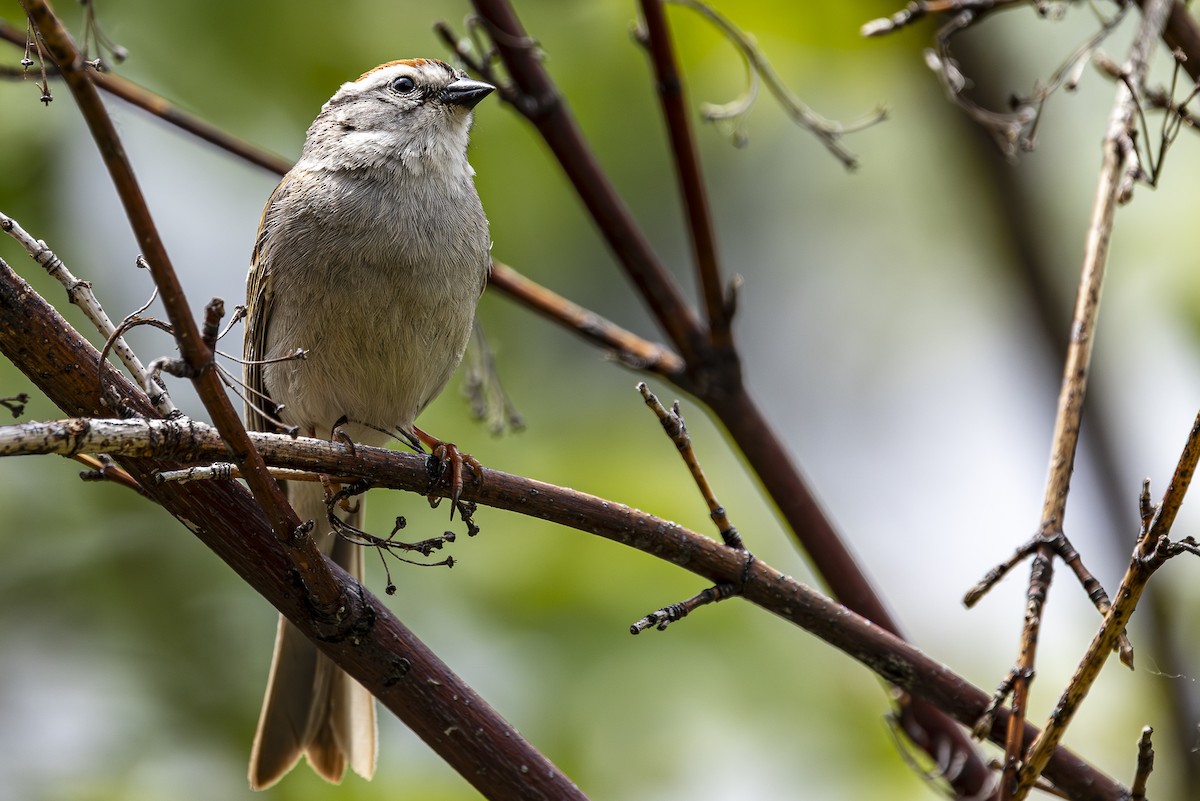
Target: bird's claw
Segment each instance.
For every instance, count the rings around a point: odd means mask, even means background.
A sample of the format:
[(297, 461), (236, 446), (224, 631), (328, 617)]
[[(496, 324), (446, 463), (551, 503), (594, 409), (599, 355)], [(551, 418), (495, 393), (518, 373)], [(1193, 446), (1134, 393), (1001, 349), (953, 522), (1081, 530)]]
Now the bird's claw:
[[(451, 516), (458, 505), (465, 485), (464, 472), (464, 464), (470, 467), (476, 483), (481, 481), (482, 465), (475, 457), (460, 451), (454, 443), (439, 441), (431, 444), (431, 456), (438, 462), (437, 481), (446, 480), (448, 473), (450, 492), (450, 499), (452, 503)], [(439, 500), (436, 496), (430, 495), (430, 503), (435, 504)]]

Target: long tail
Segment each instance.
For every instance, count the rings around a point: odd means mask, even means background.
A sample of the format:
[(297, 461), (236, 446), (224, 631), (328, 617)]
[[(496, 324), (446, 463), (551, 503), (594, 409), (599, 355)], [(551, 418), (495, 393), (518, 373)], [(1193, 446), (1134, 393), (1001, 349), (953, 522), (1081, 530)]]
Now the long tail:
[[(279, 621), (272, 664), (250, 760), (249, 781), (252, 790), (262, 790), (278, 782), (304, 754), (315, 771), (328, 782), (339, 783), (348, 764), (353, 771), (369, 780), (375, 770), (377, 730), (374, 699), (365, 689), (325, 657), (297, 628), (281, 616)], [(363, 574), (363, 550), (328, 532), (327, 513), (322, 485), (315, 482), (290, 482), (287, 487), (289, 498), (301, 520), (317, 520), (318, 543), (341, 566), (360, 580)], [(361, 528), (364, 498), (358, 497), (356, 512), (341, 515), (352, 525)]]

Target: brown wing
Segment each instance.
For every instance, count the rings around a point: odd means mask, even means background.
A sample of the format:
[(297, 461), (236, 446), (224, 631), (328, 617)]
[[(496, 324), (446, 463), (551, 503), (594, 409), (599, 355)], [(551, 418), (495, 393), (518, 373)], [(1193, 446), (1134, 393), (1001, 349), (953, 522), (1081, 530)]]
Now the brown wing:
[(270, 221), (272, 208), (283, 185), (283, 181), (272, 193), (265, 205), (254, 247), (247, 279), (243, 358), (243, 380), (245, 387), (245, 425), (251, 431), (275, 431), (279, 428), (270, 421), (276, 417), (275, 405), (267, 393), (263, 380), (263, 361), (267, 352), (266, 343), (272, 305), (273, 281), (267, 265), (271, 230)]

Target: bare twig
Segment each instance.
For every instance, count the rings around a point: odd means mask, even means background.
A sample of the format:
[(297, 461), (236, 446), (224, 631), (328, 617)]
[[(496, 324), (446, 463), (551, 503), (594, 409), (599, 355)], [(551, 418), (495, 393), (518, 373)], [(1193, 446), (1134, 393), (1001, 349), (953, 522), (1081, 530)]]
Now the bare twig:
[[(1024, 721), (1034, 669), (1043, 605), (1053, 574), (1055, 554), (1066, 558), (1069, 543), (1063, 532), (1063, 520), (1076, 453), (1102, 286), (1115, 210), (1123, 191), (1134, 146), (1130, 138), (1135, 124), (1136, 99), (1125, 84), (1119, 85), (1104, 148), (1104, 159), (1089, 229), (1054, 431), (1049, 470), (1042, 513), (1043, 542), (1035, 550), (1027, 594), (1025, 618), (1017, 664), (1001, 791), (1001, 801), (1011, 798), (1020, 774), (1021, 785), (1026, 793), (1039, 772), (1021, 770), (1020, 761), (1024, 748)], [(1132, 87), (1144, 84), (1150, 50), (1162, 33), (1170, 3), (1166, 0), (1154, 0), (1148, 8), (1131, 51), (1129, 73)], [(1094, 596), (1109, 620), (1113, 610), (1104, 610), (1108, 598)], [(1110, 649), (1123, 635), (1123, 622), (1108, 645)]]
[[(1070, 567), (1087, 595), (1102, 615), (1108, 611), (1109, 600), (1102, 586), (1085, 567), (1079, 554), (1061, 531), (1049, 526), (1044, 528), (1016, 550), (1012, 556), (988, 572), (983, 579), (968, 591), (964, 597), (963, 604), (969, 608), (973, 606), (1016, 565), (1030, 556), (1036, 557), (1040, 549), (1048, 547)], [(1133, 668), (1133, 649), (1127, 638), (1122, 636), (1118, 647), (1123, 663)]]
[(699, 0), (662, 0), (691, 9), (709, 21), (734, 45), (745, 60), (750, 77), (750, 86), (739, 99), (723, 105), (704, 104), (701, 109), (702, 118), (711, 122), (733, 121), (734, 143), (740, 145), (745, 144), (743, 125), (757, 95), (759, 80), (765, 85), (794, 123), (812, 134), (848, 169), (853, 170), (859, 165), (857, 159), (840, 141), (848, 134), (857, 132), (883, 121), (887, 118), (887, 110), (881, 107), (857, 121), (845, 124), (828, 119), (818, 114), (798, 97), (777, 74), (753, 39), (708, 4)]
[[(975, 0), (912, 0), (906, 8), (891, 17), (874, 20), (864, 25), (861, 31), (864, 36), (875, 36), (891, 33), (920, 19), (929, 14), (960, 15), (964, 13), (972, 15), (985, 13), (994, 8), (1033, 5), (1038, 12), (1044, 15), (1048, 5), (1042, 0)], [(1200, 80), (1200, 26), (1190, 13), (1187, 2), (1173, 2), (1169, 11), (1169, 16), (1161, 38), (1170, 48), (1180, 50), (1186, 57), (1184, 67), (1194, 80)], [(1145, 8), (1151, 0), (1135, 0), (1138, 6)]]
[(0, 398), (0, 406), (11, 412), (14, 418), (18, 418), (24, 414), (26, 404), (30, 401), (28, 393), (20, 393), (14, 396)]
[(490, 285), (547, 318), (573, 331), (586, 340), (610, 351), (617, 361), (633, 369), (649, 372), (668, 378), (677, 379), (683, 376), (685, 365), (680, 356), (670, 349), (637, 336), (595, 313), (534, 282), (505, 264), (493, 261), (489, 281)]
[(1152, 742), (1153, 728), (1145, 725), (1139, 738), (1137, 762), (1135, 777), (1130, 789), (1131, 793), (1130, 801), (1146, 801), (1146, 788), (1150, 774), (1153, 770), (1155, 755)]
[(950, 19), (939, 31), (936, 38), (936, 49), (927, 50), (925, 54), (927, 64), (941, 80), (949, 98), (982, 127), (990, 133), (1006, 158), (1015, 159), (1019, 152), (1032, 150), (1035, 146), (1037, 126), (1047, 100), (1062, 86), (1073, 90), (1089, 58), (1123, 19), (1128, 7), (1123, 4), (1111, 18), (1101, 18), (1101, 28), (1068, 56), (1048, 80), (1038, 82), (1027, 96), (1010, 96), (1008, 111), (996, 111), (979, 105), (966, 92), (971, 83), (961, 72), (950, 48), (951, 41), (956, 35), (980, 21), (986, 12), (973, 8), (962, 10)]
[(667, 434), (675, 444), (702, 496), (709, 510), (709, 514), (726, 545), (738, 549), (744, 549), (744, 545), (737, 530), (729, 520), (726, 509), (718, 501), (693, 449), (691, 440), (680, 411), (678, 402), (674, 403), (671, 411), (667, 410), (644, 382), (639, 382), (637, 387), (648, 407), (655, 413)]
[[(1030, 747), (1020, 774), (1020, 783), (1013, 797), (1015, 801), (1023, 799), (1040, 773), (1048, 753), (1060, 742), (1076, 711), (1086, 696), (1132, 615), (1152, 575), (1169, 559), (1180, 554), (1200, 554), (1195, 540), (1188, 538), (1175, 542), (1170, 541), (1169, 535), (1177, 513), (1200, 461), (1200, 415), (1198, 413), (1165, 495), (1156, 510), (1145, 509), (1143, 526), (1129, 566), (1115, 595), (1115, 600), (1048, 720), (1046, 727)], [(1142, 495), (1149, 495), (1148, 481)]]
[(719, 502), (698, 460), (677, 401), (667, 410), (643, 381), (636, 386), (647, 405), (657, 416), (665, 432), (676, 446), (709, 509), (709, 515), (716, 526), (726, 546), (744, 552), (746, 560), (742, 580), (736, 583), (721, 582), (682, 602), (669, 605), (646, 616), (631, 626), (631, 633), (635, 635), (648, 628), (655, 627), (660, 631), (703, 606), (716, 603), (741, 594), (749, 569), (755, 558), (745, 547), (740, 535), (729, 519), (726, 510)]
[[(1182, 101), (1175, 101), (1178, 80), (1185, 58), (1180, 50), (1174, 53), (1176, 59), (1170, 87), (1143, 87), (1138, 96), (1138, 116), (1144, 141), (1135, 139), (1135, 144), (1140, 145), (1136, 153), (1138, 158), (1148, 163), (1149, 169), (1143, 168), (1137, 177), (1152, 187), (1156, 187), (1164, 165), (1166, 156), (1184, 126), (1195, 129), (1198, 123), (1198, 117), (1186, 107), (1200, 94), (1200, 82), (1194, 84)], [(1128, 84), (1128, 78), (1124, 68), (1102, 54), (1097, 54), (1094, 62), (1098, 70), (1105, 76)], [(1144, 113), (1145, 107), (1165, 111), (1158, 139), (1156, 156), (1150, 130)]]
[(102, 481), (114, 483), (132, 490), (144, 497), (150, 498), (139, 482), (126, 471), (118, 466), (106, 453), (95, 456), (88, 454), (76, 454), (72, 458), (76, 461), (90, 468), (80, 473), (80, 479), (84, 481)]
[(713, 223), (684, 91), (684, 84), (680, 76), (661, 0), (642, 0), (641, 7), (645, 25), (645, 40), (655, 73), (657, 92), (667, 127), (678, 185), (680, 199), (685, 209), (696, 275), (702, 292), (710, 336), (716, 348), (732, 348), (731, 315), (725, 299), (717, 253)]
[(981, 16), (995, 9), (1018, 5), (1028, 5), (1030, 0), (912, 0), (905, 8), (889, 17), (875, 19), (864, 24), (860, 31), (863, 36), (870, 37), (886, 35), (913, 24), (931, 15), (944, 14), (961, 14), (966, 13)]
[[(166, 99), (120, 76), (110, 73), (94, 73), (90, 75), (93, 83), (101, 89), (197, 137), (271, 172), (284, 174), (292, 164), (276, 154), (254, 146), (182, 110)], [(0, 38), (20, 46), (26, 41), (24, 32), (4, 20), (0, 20)]]
[(32, 20), (27, 19), (26, 31), (23, 40), (24, 54), (20, 64), (26, 71), (35, 63), (31, 56), (31, 46), (37, 57), (36, 61), (40, 75), (40, 81), (34, 85), (40, 90), (40, 101), (47, 106), (54, 99), (49, 87), (47, 64), (47, 59), (43, 49), (43, 44), (39, 36), (34, 33)]
[(681, 620), (700, 607), (709, 605), (740, 595), (738, 587), (731, 583), (718, 583), (685, 600), (655, 611), (637, 621), (630, 626), (630, 633), (636, 635), (650, 628), (655, 628), (661, 631), (665, 630), (670, 624)]
[[(170, 481), (185, 483), (193, 481), (212, 480), (220, 481), (242, 478), (238, 465), (228, 462), (215, 462), (208, 465), (191, 467), (175, 470), (162, 471), (156, 475), (156, 480), (163, 482)], [(342, 483), (345, 477), (316, 474), (306, 471), (267, 466), (269, 473), (278, 480), (316, 482), (324, 482)]]
[(95, 0), (79, 0), (84, 7), (84, 34), (81, 49), (82, 54), (85, 59), (92, 51), (92, 44), (96, 49), (96, 58), (91, 63), (98, 72), (101, 68), (101, 60), (100, 56), (103, 51), (108, 51), (116, 63), (121, 63), (129, 56), (126, 48), (114, 42), (102, 29), (97, 18), (95, 8)]
[(65, 288), (69, 301), (80, 308), (109, 344), (136, 382), (147, 388), (149, 397), (159, 414), (166, 416), (177, 411), (165, 388), (160, 384), (149, 379), (145, 368), (136, 354), (125, 340), (102, 307), (89, 282), (76, 278), (60, 258), (42, 241), (36, 239), (22, 228), (18, 222), (0, 211), (0, 231), (7, 233), (24, 247), (32, 259)]
[[(1056, 383), (1061, 381), (1061, 369), (1069, 342), (1063, 331), (1063, 315), (1069, 313), (1070, 303), (1058, 281), (1060, 269), (1046, 247), (1041, 231), (1043, 211), (1035, 200), (1037, 189), (1029, 180), (1028, 170), (1014, 170), (994, 157), (994, 149), (980, 139), (976, 156), (984, 178), (975, 187), (991, 194), (1005, 240), (1016, 244), (1011, 264), (1037, 325), (1035, 329), (1050, 359), (1042, 361)], [(1114, 417), (1104, 392), (1093, 391), (1088, 395), (1086, 417), (1090, 421), (1082, 435), (1085, 441), (1079, 458), (1089, 460), (1099, 482), (1101, 507), (1097, 510), (1107, 523), (1091, 533), (1106, 535), (1108, 552), (1121, 562), (1128, 561), (1132, 520), (1127, 483), (1113, 439), (1125, 429)], [(1151, 582), (1139, 605), (1142, 659), (1151, 659), (1163, 670), (1169, 665), (1173, 673), (1193, 673), (1181, 647), (1187, 632), (1171, 621), (1181, 611), (1165, 597), (1164, 587)], [(1197, 688), (1187, 681), (1158, 684), (1171, 719), (1169, 738), (1165, 740), (1173, 749), (1172, 767), (1184, 773), (1179, 779), (1183, 786), (1200, 786), (1200, 762), (1194, 758), (1188, 738), (1200, 717)], [(1007, 48), (997, 38), (977, 37), (969, 42), (959, 42), (957, 54), (969, 74), (996, 76), (995, 63)], [(998, 80), (991, 80), (977, 88), (995, 106), (1006, 93)], [(999, 700), (1007, 700), (1007, 690)]]

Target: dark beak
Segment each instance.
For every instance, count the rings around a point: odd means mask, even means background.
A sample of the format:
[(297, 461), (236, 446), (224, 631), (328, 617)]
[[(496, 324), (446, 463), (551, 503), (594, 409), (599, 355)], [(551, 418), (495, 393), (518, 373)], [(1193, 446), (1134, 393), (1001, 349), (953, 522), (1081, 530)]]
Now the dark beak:
[(472, 108), (495, 89), (492, 84), (467, 78), (460, 78), (449, 84), (441, 93), (441, 99), (446, 103), (461, 106), (468, 109)]

